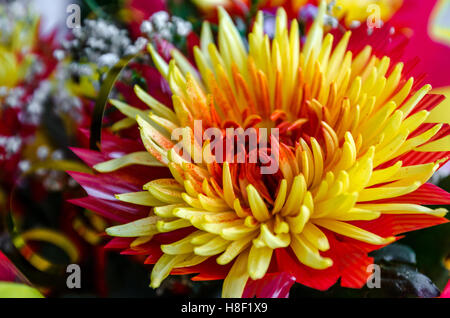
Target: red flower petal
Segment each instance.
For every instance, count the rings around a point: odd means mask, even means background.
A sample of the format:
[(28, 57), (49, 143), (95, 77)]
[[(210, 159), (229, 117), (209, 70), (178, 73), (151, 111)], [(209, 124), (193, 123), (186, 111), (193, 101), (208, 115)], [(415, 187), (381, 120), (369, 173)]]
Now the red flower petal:
[(91, 210), (108, 219), (121, 223), (128, 223), (135, 220), (146, 217), (148, 214), (148, 207), (141, 207), (134, 205), (123, 203), (117, 200), (115, 201), (99, 199), (94, 197), (84, 197), (82, 198), (68, 200), (68, 202), (87, 209)]
[(97, 164), (105, 161), (109, 160), (109, 158), (100, 152), (88, 149), (73, 147), (69, 149), (73, 152), (90, 167), (92, 167)]
[(341, 282), (341, 287), (358, 288), (362, 288), (366, 284), (367, 280), (371, 273), (367, 271), (369, 265), (374, 263), (373, 257), (368, 257), (366, 252), (357, 246), (349, 243), (345, 243), (341, 242), (338, 246), (339, 252), (339, 262), (340, 272), (342, 273)]
[(413, 35), (409, 40), (409, 45), (405, 48), (404, 57), (406, 60), (416, 56), (420, 56), (422, 61), (417, 67), (417, 71), (428, 73), (427, 82), (434, 87), (440, 87), (450, 85), (450, 79), (446, 73), (441, 70), (450, 70), (450, 61), (448, 58), (450, 51), (450, 46), (437, 42), (431, 38), (429, 33), (430, 27), (430, 20), (433, 16), (432, 13), (438, 1), (434, 0), (423, 1), (417, 0), (407, 0), (398, 12), (391, 18), (391, 23), (398, 28), (404, 27), (413, 30)]
[(266, 274), (262, 279), (256, 280), (249, 280), (244, 290), (242, 297), (245, 298), (251, 298), (255, 297), (260, 298), (288, 298), (290, 289), (295, 282), (295, 277), (285, 272), (275, 273)]
[(287, 249), (276, 249), (275, 253), (279, 271), (290, 274), (295, 277), (296, 281), (297, 282), (306, 286), (309, 287), (324, 291), (328, 289), (336, 283), (340, 274), (336, 263), (328, 269), (320, 270), (316, 270), (299, 263), (295, 255)]
[(87, 173), (73, 172), (66, 172), (75, 179), (83, 188), (90, 196), (101, 199), (110, 200), (116, 200), (114, 195), (123, 193), (140, 191), (140, 188), (129, 183), (111, 177), (107, 174), (92, 175)]
[(371, 232), (380, 236), (386, 237), (400, 234), (442, 224), (449, 222), (446, 218), (422, 214), (416, 214), (390, 215), (386, 214), (381, 216), (377, 219), (372, 221), (354, 221), (349, 223)]
[(440, 298), (450, 298), (450, 279), (446, 286), (442, 292), (440, 296)]
[(135, 238), (130, 238), (114, 237), (103, 247), (106, 249), (123, 249), (128, 248), (130, 244), (134, 239)]
[(416, 190), (408, 194), (393, 198), (374, 201), (371, 201), (371, 203), (410, 203), (422, 205), (446, 205), (450, 204), (450, 194), (437, 186), (430, 183), (425, 183)]

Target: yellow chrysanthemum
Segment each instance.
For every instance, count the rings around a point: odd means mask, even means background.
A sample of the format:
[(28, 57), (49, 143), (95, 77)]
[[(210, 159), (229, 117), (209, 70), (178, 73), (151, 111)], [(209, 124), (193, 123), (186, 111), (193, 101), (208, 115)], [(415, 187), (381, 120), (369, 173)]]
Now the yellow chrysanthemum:
[(380, 19), (384, 22), (388, 21), (399, 8), (401, 7), (403, 0), (357, 0), (359, 1), (351, 0), (337, 0), (332, 10), (333, 15), (339, 19), (345, 17), (345, 22), (348, 26), (354, 21), (364, 22), (368, 19)]
[[(351, 32), (346, 33), (334, 47), (331, 33), (324, 36), (323, 25), (326, 3), (322, 2), (316, 19), (309, 31), (305, 43), (301, 46), (297, 21), (289, 23), (283, 8), (277, 11), (275, 38), (271, 41), (263, 31), (263, 14), (259, 12), (252, 31), (248, 37), (248, 50), (229, 16), (223, 9), (219, 10), (218, 46), (214, 42), (208, 23), (203, 24), (200, 47), (194, 49), (197, 70), (176, 50), (172, 51), (173, 59), (168, 65), (150, 45), (150, 51), (157, 68), (168, 82), (172, 91), (173, 110), (157, 101), (136, 85), (135, 92), (150, 108), (150, 112), (142, 111), (116, 100), (111, 103), (130, 118), (137, 118), (142, 140), (148, 152), (137, 152), (94, 166), (97, 171), (107, 173), (132, 164), (161, 165), (169, 168), (173, 178), (152, 180), (151, 175), (142, 192), (116, 194), (119, 201), (151, 207), (148, 217), (107, 229), (109, 236), (136, 238), (131, 244), (133, 248), (151, 241), (155, 235), (192, 227), (192, 233), (170, 244), (161, 245), (162, 255), (155, 264), (151, 276), (151, 286), (157, 288), (173, 269), (195, 266), (213, 257), (219, 265), (232, 264), (224, 282), (223, 297), (240, 297), (249, 278), (256, 280), (264, 277), (272, 263), (274, 250), (286, 249), (294, 253), (299, 263), (316, 270), (324, 270), (333, 266), (334, 259), (322, 255), (333, 248), (327, 233), (380, 247), (395, 240), (394, 234), (383, 237), (366, 229), (363, 225), (384, 215), (423, 215), (438, 219), (447, 213), (445, 209), (430, 209), (414, 203), (389, 202), (389, 200), (413, 192), (426, 182), (439, 165), (440, 161), (407, 166), (395, 158), (412, 151), (421, 152), (449, 151), (447, 137), (428, 142), (441, 130), (442, 124), (433, 124), (422, 133), (411, 135), (428, 120), (429, 110), (413, 111), (432, 87), (426, 85), (414, 92), (412, 78), (402, 81), (403, 63), (390, 67), (390, 58), (374, 56), (369, 45), (354, 57), (347, 47)], [(194, 120), (202, 120), (204, 127), (217, 127), (223, 131), (228, 127), (280, 128), (279, 170), (275, 175), (261, 176), (258, 165), (225, 163), (194, 163), (185, 159), (207, 148), (192, 137), (186, 146), (187, 153), (179, 154), (169, 135), (178, 127), (189, 133), (194, 129)]]
[[(27, 69), (30, 67), (30, 61), (26, 58), (20, 57), (26, 52), (32, 49), (36, 42), (39, 21), (37, 17), (33, 17), (31, 20), (17, 21), (14, 25), (14, 29), (8, 34), (2, 33), (3, 40), (0, 43), (0, 86), (13, 87), (21, 80), (25, 77)], [(0, 15), (6, 16), (8, 13), (4, 11), (4, 8), (0, 8)]]

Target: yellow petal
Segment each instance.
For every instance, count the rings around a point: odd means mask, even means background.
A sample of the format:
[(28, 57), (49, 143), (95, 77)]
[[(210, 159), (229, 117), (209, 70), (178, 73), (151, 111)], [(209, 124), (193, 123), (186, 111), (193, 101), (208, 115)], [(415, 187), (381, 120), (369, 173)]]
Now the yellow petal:
[(316, 226), (310, 222), (305, 225), (305, 226), (302, 233), (306, 239), (318, 249), (321, 251), (327, 251), (330, 247), (328, 240), (325, 234)]
[(310, 218), (311, 214), (311, 212), (307, 206), (306, 205), (302, 205), (300, 211), (300, 212), (297, 216), (291, 217), (287, 217), (287, 221), (289, 225), (289, 227), (293, 233), (300, 233), (302, 232), (304, 227)]
[(144, 185), (144, 189), (149, 191), (155, 198), (161, 201), (172, 204), (176, 203), (180, 203), (184, 202), (182, 196), (183, 190), (175, 179), (159, 179), (150, 182)]
[(252, 232), (252, 234), (246, 236), (238, 240), (233, 241), (231, 244), (229, 244), (225, 251), (217, 258), (217, 263), (221, 265), (225, 265), (232, 261), (232, 260), (248, 247), (249, 247), (256, 234)]
[(194, 253), (197, 255), (206, 256), (210, 256), (218, 254), (224, 251), (230, 243), (230, 241), (226, 240), (219, 236), (216, 236), (215, 238), (205, 244), (198, 246), (194, 248)]
[(290, 235), (286, 233), (277, 234), (277, 235), (273, 234), (269, 229), (267, 225), (268, 224), (262, 224), (260, 228), (261, 228), (261, 236), (267, 246), (273, 249), (285, 247), (289, 246), (290, 242)]
[(193, 238), (197, 237), (203, 234), (205, 232), (197, 231), (182, 239), (170, 244), (165, 244), (161, 245), (161, 249), (164, 253), (172, 255), (185, 254), (192, 252), (194, 250), (194, 246), (191, 242)]
[(150, 286), (153, 288), (158, 288), (164, 279), (170, 274), (171, 270), (187, 256), (186, 254), (180, 255), (173, 255), (163, 254), (158, 260), (154, 266), (151, 275), (151, 281)]
[(116, 194), (115, 196), (118, 200), (139, 205), (148, 206), (161, 206), (165, 204), (164, 202), (160, 201), (153, 196), (150, 192), (146, 191), (142, 191), (140, 192), (126, 193), (120, 194)]
[(247, 269), (249, 251), (247, 250), (239, 255), (230, 270), (227, 276), (224, 281), (222, 291), (222, 298), (240, 298), (242, 295), (246, 284), (248, 280), (249, 276)]
[(300, 262), (306, 265), (315, 269), (324, 269), (332, 266), (333, 262), (330, 258), (325, 258), (321, 256), (316, 248), (307, 240), (303, 238), (303, 236), (296, 234), (292, 234), (291, 247)]
[(261, 279), (265, 275), (268, 268), (272, 257), (273, 249), (268, 247), (263, 247), (259, 248), (253, 245), (250, 250), (248, 258), (248, 272), (250, 276), (253, 280)]
[(283, 216), (296, 214), (299, 210), (306, 192), (306, 181), (302, 173), (294, 178), (291, 189), (287, 198), (284, 206), (281, 211), (281, 215)]
[(246, 189), (247, 191), (250, 208), (254, 217), (258, 220), (260, 221), (264, 221), (270, 218), (270, 215), (267, 207), (265, 203), (258, 192), (254, 187), (253, 185), (248, 185)]
[(111, 236), (124, 237), (132, 237), (145, 236), (152, 235), (158, 233), (157, 229), (156, 224), (161, 218), (156, 216), (151, 216), (146, 218), (140, 219), (126, 224), (110, 227), (105, 230), (107, 234)]
[(362, 229), (350, 224), (344, 222), (328, 219), (317, 219), (313, 221), (317, 225), (321, 226), (339, 234), (353, 238), (357, 240), (376, 245), (382, 245), (392, 243), (396, 239), (393, 237), (383, 238), (377, 235)]
[(121, 157), (100, 163), (92, 167), (99, 172), (103, 172), (103, 173), (115, 171), (121, 168), (136, 164), (140, 165), (151, 166), (165, 166), (160, 162), (149, 153), (145, 151), (143, 152), (137, 152), (128, 154)]

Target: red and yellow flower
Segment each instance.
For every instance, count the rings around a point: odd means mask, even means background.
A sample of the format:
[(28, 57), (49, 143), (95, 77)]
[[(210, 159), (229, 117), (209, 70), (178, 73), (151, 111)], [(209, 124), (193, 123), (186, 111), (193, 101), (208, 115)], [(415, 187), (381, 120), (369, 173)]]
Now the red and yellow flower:
[[(359, 50), (350, 45), (351, 32), (340, 35), (324, 34), (323, 23), (327, 3), (321, 1), (318, 14), (307, 34), (306, 41), (301, 44), (297, 20), (289, 21), (283, 8), (278, 10), (274, 40), (263, 33), (263, 13), (259, 13), (248, 39), (248, 51), (229, 15), (220, 8), (217, 45), (207, 22), (203, 26), (200, 47), (195, 48), (196, 68), (176, 50), (172, 51), (173, 59), (167, 64), (150, 45), (150, 51), (155, 65), (170, 85), (173, 105), (164, 105), (136, 85), (135, 94), (151, 108), (147, 112), (114, 99), (111, 103), (127, 116), (137, 120), (141, 142), (105, 133), (101, 152), (79, 149), (73, 150), (100, 174), (70, 173), (86, 190), (90, 196), (72, 201), (121, 223), (105, 231), (115, 237), (108, 246), (124, 249), (124, 253), (147, 255), (146, 264), (154, 264), (150, 285), (156, 289), (169, 274), (198, 274), (193, 280), (224, 279), (223, 297), (260, 296), (285, 296), (293, 281), (324, 291), (340, 279), (341, 286), (358, 288), (364, 285), (368, 276), (367, 267), (374, 260), (366, 254), (395, 241), (398, 234), (446, 222), (446, 209), (431, 209), (422, 205), (449, 204), (450, 194), (426, 182), (447, 159), (450, 151), (447, 123), (428, 120), (443, 97), (429, 94), (431, 87), (412, 75), (410, 66), (380, 54), (384, 47), (367, 45)], [(280, 141), (270, 140), (269, 150), (279, 152), (279, 170), (270, 176), (261, 174), (261, 164), (208, 161), (204, 151), (210, 144), (202, 145), (196, 138), (184, 139), (185, 152), (181, 154), (169, 136), (178, 127), (189, 135), (196, 120), (202, 120), (203, 129), (213, 127), (225, 131), (228, 127), (255, 128), (279, 128)], [(192, 163), (194, 153), (202, 153), (202, 163)]]

